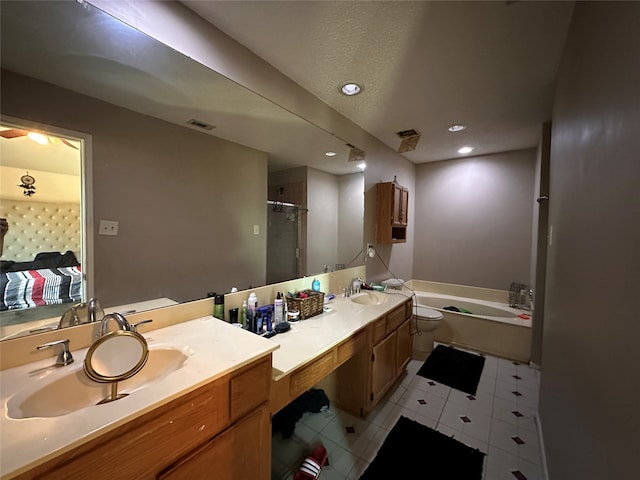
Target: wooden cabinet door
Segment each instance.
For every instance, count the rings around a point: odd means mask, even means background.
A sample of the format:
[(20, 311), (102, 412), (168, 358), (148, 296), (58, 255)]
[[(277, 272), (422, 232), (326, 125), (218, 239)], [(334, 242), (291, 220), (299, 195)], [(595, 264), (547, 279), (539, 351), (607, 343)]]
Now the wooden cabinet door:
[(400, 198), (400, 203), (399, 207), (400, 213), (400, 224), (404, 226), (408, 225), (408, 197), (409, 193), (407, 189), (401, 187)]
[(157, 480), (182, 480), (205, 479), (228, 480), (250, 479), (255, 480), (269, 480), (271, 473), (270, 461), (271, 457), (271, 445), (270, 422), (268, 405), (264, 405), (219, 435), (208, 441), (177, 462), (159, 475)]
[(380, 399), (396, 379), (396, 354), (397, 342), (396, 337), (398, 333), (394, 332), (372, 348), (372, 402), (375, 403)]
[(410, 318), (400, 325), (397, 330), (397, 348), (396, 371), (398, 375), (403, 371), (408, 363), (411, 359), (412, 351), (412, 337), (410, 333)]
[(391, 183), (391, 187), (393, 192), (392, 199), (393, 197), (392, 216), (392, 225), (402, 225), (402, 193), (403, 189)]
[(393, 191), (392, 200), (393, 198), (392, 213), (392, 224), (398, 226), (406, 226), (408, 223), (408, 196), (409, 194), (408, 189), (391, 183), (391, 187)]

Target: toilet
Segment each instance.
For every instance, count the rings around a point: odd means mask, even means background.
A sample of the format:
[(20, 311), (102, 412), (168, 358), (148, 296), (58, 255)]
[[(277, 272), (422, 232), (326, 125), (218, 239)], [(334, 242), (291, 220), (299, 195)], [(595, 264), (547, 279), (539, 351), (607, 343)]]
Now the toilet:
[(413, 342), (412, 359), (425, 361), (433, 349), (435, 330), (439, 327), (440, 323), (444, 316), (441, 312), (430, 308), (418, 305), (412, 318), (412, 330), (417, 332), (413, 337)]

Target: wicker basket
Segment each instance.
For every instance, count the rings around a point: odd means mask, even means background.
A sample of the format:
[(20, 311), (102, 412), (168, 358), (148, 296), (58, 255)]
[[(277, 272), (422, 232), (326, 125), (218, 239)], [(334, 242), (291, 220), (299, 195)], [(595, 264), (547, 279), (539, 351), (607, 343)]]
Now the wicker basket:
[(304, 290), (303, 292), (309, 295), (307, 298), (292, 298), (288, 297), (286, 298), (287, 304), (287, 309), (290, 311), (299, 311), (300, 313), (299, 319), (301, 320), (309, 318), (322, 313), (324, 304), (324, 293), (311, 290)]

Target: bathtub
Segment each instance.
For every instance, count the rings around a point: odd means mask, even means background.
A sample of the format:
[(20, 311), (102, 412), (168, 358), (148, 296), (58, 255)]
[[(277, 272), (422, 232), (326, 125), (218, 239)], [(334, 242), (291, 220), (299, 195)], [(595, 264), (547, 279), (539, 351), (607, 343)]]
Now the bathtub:
[[(414, 314), (420, 317), (420, 308), (433, 308), (443, 313), (444, 317), (435, 333), (435, 341), (443, 343), (452, 344), (525, 363), (529, 363), (531, 344), (531, 319), (523, 319), (517, 315), (526, 315), (530, 316), (530, 312), (512, 308), (505, 304), (475, 299), (429, 292), (416, 291), (414, 299)], [(453, 306), (470, 311), (470, 314), (445, 310), (446, 306)]]

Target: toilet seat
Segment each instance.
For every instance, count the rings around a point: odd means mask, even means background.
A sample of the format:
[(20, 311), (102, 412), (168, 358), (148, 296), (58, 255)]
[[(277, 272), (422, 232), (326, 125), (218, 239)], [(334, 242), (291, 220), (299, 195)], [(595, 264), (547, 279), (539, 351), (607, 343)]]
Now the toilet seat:
[(444, 316), (442, 312), (426, 307), (420, 306), (418, 305), (416, 309), (417, 311), (416, 316), (418, 319), (431, 320), (441, 320)]

